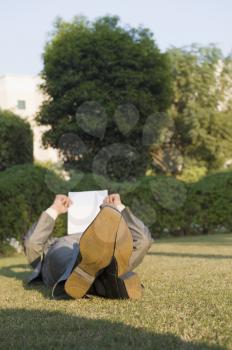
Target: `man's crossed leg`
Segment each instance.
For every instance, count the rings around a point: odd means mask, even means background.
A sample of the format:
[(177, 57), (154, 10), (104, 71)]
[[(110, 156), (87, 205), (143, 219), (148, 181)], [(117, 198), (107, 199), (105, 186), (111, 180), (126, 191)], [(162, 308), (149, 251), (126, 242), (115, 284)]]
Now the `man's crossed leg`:
[(134, 273), (129, 273), (129, 260), (132, 254), (133, 248), (133, 243), (131, 233), (125, 221), (120, 213), (115, 208), (105, 205), (92, 223), (83, 234), (80, 240), (80, 253), (81, 261), (74, 269), (65, 284), (65, 290), (67, 294), (74, 298), (81, 298), (89, 291), (96, 278), (101, 276), (100, 280), (104, 287), (105, 291), (106, 297), (123, 298), (140, 298), (142, 295), (142, 288), (138, 276)]

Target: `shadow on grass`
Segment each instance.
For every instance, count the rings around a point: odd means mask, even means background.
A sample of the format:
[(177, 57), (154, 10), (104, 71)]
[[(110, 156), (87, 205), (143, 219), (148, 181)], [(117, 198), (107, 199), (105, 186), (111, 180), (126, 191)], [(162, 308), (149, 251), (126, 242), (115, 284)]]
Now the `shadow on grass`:
[[(24, 288), (24, 289), (29, 290), (34, 290), (34, 289), (41, 293), (46, 299), (53, 299), (51, 295), (51, 288), (46, 287), (41, 280), (38, 280), (32, 283), (28, 284), (27, 285), (27, 280), (30, 275), (31, 275), (32, 271), (29, 267), (29, 265), (27, 264), (16, 264), (18, 265), (13, 265), (2, 267), (0, 269), (0, 276), (16, 279), (21, 281)], [(61, 299), (68, 299), (65, 295), (61, 293), (60, 298)]]
[(0, 276), (3, 276), (13, 278), (20, 280), (26, 280), (32, 272), (32, 270), (30, 269), (28, 264), (15, 264), (17, 265), (13, 265), (5, 266), (0, 268)]
[(221, 260), (228, 259), (232, 260), (232, 255), (226, 255), (208, 254), (196, 254), (184, 253), (166, 252), (148, 252), (148, 255), (161, 256), (171, 257), (190, 258), (209, 259), (217, 259)]
[[(170, 333), (162, 334), (158, 334), (118, 323), (97, 319), (91, 319), (70, 315), (55, 311), (53, 312), (35, 310), (13, 309), (4, 309), (0, 311), (1, 326), (0, 333), (1, 345), (3, 349), (70, 349), (87, 350), (119, 349), (123, 347), (123, 350), (133, 349), (160, 350), (222, 350), (223, 348), (217, 345), (209, 345), (205, 343), (199, 343), (187, 342), (176, 336)], [(78, 302), (72, 305), (78, 307)]]

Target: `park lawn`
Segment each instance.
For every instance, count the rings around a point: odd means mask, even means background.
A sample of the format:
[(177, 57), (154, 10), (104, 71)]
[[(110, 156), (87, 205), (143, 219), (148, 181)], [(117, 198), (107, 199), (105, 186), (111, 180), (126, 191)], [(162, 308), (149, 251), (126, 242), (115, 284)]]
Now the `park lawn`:
[(122, 350), (133, 349), (165, 349), (169, 350), (194, 349), (232, 349), (232, 234), (195, 237), (179, 238), (156, 241), (142, 264), (137, 270), (145, 287), (145, 295), (141, 301), (116, 300), (106, 300), (96, 297), (91, 299), (71, 300), (53, 300), (50, 296), (50, 290), (43, 286), (25, 286), (22, 281), (31, 273), (22, 255), (0, 259), (1, 282), (0, 287), (0, 349), (89, 349), (118, 349)]

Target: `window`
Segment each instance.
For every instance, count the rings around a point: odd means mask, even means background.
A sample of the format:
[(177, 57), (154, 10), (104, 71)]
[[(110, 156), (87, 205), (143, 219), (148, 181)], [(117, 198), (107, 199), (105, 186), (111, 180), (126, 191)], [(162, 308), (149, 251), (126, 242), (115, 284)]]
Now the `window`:
[(17, 108), (21, 110), (25, 110), (26, 108), (26, 101), (24, 100), (18, 100), (17, 103)]

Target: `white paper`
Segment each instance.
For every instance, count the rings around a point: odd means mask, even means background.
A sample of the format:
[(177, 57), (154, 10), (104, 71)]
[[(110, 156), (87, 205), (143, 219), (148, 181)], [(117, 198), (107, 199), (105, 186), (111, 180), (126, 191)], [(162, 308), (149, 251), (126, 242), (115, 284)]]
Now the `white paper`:
[(79, 233), (83, 233), (100, 211), (100, 206), (105, 198), (109, 195), (107, 190), (103, 190), (101, 191), (93, 191), (73, 192), (69, 192), (69, 197), (73, 202), (68, 211), (68, 234)]

